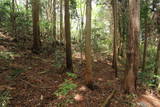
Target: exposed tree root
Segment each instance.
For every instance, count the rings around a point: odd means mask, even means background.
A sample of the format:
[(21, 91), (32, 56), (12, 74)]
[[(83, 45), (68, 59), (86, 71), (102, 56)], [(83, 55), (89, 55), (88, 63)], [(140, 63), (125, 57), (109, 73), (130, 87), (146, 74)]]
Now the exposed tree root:
[(116, 90), (113, 90), (112, 92), (107, 98), (104, 102), (101, 107), (109, 107), (111, 100), (116, 92)]

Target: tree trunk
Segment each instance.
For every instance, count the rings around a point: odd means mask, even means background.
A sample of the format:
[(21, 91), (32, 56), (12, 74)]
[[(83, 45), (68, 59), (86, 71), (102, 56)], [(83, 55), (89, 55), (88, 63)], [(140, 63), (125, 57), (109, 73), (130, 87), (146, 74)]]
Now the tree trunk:
[[(157, 52), (156, 63), (156, 67), (155, 71), (156, 75), (159, 75), (160, 77), (160, 37), (159, 40), (159, 44), (158, 42)], [(158, 85), (159, 83), (158, 87), (158, 90), (160, 90), (160, 79), (158, 79)]]
[(115, 70), (115, 77), (117, 77), (117, 42), (118, 30), (117, 32), (118, 28), (117, 30), (118, 25), (117, 20), (117, 0), (114, 0), (112, 1), (113, 5), (112, 3), (113, 10), (113, 14), (114, 24), (114, 28), (113, 41), (113, 59), (112, 66)]
[(35, 53), (39, 53), (41, 45), (40, 37), (40, 33), (39, 20), (39, 14), (40, 6), (39, 8), (40, 1), (38, 0), (32, 0), (32, 11), (33, 25), (33, 44), (32, 51)]
[(136, 75), (138, 71), (139, 61), (138, 57), (139, 53), (138, 54), (139, 48), (138, 50), (139, 44), (139, 39), (138, 41), (140, 29), (140, 14), (139, 16), (140, 9), (139, 11), (140, 7), (139, 8), (140, 4), (140, 1), (138, 0), (129, 0), (129, 31), (128, 44), (127, 61), (128, 65), (127, 63), (127, 73), (125, 77), (124, 86), (125, 92), (130, 93), (132, 93), (136, 91), (136, 79), (137, 79)]
[(66, 45), (66, 65), (67, 71), (71, 71), (71, 73), (73, 69), (72, 64), (72, 57), (71, 44), (71, 40), (70, 25), (70, 20), (69, 5), (69, 0), (65, 0), (65, 31)]
[(87, 85), (91, 85), (93, 84), (92, 69), (92, 63), (91, 48), (91, 0), (86, 0), (86, 19), (85, 34), (85, 55), (86, 63), (85, 76), (85, 80)]
[(145, 70), (146, 56), (147, 48), (147, 44), (148, 30), (148, 25), (146, 21), (146, 23), (145, 26), (146, 24), (145, 31), (144, 44), (143, 57), (142, 69), (143, 73)]
[(12, 30), (12, 34), (15, 38), (15, 41), (17, 41), (16, 28), (16, 24), (15, 11), (15, 0), (12, 0), (12, 11), (11, 16)]
[[(55, 45), (56, 37), (56, 0), (53, 0), (53, 46), (54, 44)], [(55, 47), (55, 46), (54, 46), (54, 47)]]
[[(29, 16), (28, 13), (29, 15), (28, 10), (29, 6), (29, 2), (30, 1), (26, 0), (26, 21), (29, 21)], [(29, 30), (29, 27), (27, 22), (26, 29), (26, 35)]]
[(63, 0), (60, 0), (60, 42), (64, 41), (63, 40)]
[[(159, 27), (160, 23), (160, 10), (158, 10), (156, 14), (157, 14), (157, 16), (156, 20), (158, 33), (159, 34), (158, 41), (157, 52), (156, 61), (155, 74), (159, 76), (160, 74), (160, 25)], [(158, 84), (158, 90), (160, 90), (160, 78), (158, 78), (158, 82), (159, 86)]]

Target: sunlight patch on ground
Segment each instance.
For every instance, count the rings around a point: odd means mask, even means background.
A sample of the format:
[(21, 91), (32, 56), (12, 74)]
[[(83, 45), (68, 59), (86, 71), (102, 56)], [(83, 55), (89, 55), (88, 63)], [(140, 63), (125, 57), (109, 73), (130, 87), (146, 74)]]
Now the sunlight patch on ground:
[(87, 91), (87, 88), (84, 86), (82, 86), (77, 90), (82, 91)]
[(103, 78), (98, 78), (98, 81), (104, 81)]
[(160, 107), (160, 100), (150, 93), (148, 92), (146, 92), (146, 94), (141, 96), (138, 100), (138, 105), (146, 105), (146, 107)]
[[(81, 59), (81, 53), (79, 52), (77, 52), (73, 54), (73, 58), (77, 59)], [(84, 54), (83, 56), (82, 54), (82, 60), (86, 59), (85, 58)]]
[(13, 40), (13, 38), (7, 35), (4, 35), (1, 31), (0, 33), (0, 39), (3, 38), (1, 39), (6, 39)]
[(74, 97), (75, 100), (78, 101), (83, 101), (84, 99), (82, 95), (78, 94), (77, 93)]
[(112, 62), (108, 61), (107, 62), (108, 65), (112, 65)]
[(1, 45), (0, 46), (0, 51), (7, 51), (9, 50), (5, 47)]

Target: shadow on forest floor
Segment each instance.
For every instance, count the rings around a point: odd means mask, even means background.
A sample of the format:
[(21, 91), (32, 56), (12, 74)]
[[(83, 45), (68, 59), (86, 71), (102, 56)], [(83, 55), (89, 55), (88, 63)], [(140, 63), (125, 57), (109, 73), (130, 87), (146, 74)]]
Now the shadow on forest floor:
[[(103, 60), (98, 60), (93, 63), (93, 72), (94, 82), (100, 89), (92, 91), (85, 87), (84, 84), (83, 73), (84, 69), (84, 65), (80, 63), (80, 59), (78, 59), (76, 54), (73, 55), (74, 73), (62, 73), (65, 61), (64, 54), (63, 50), (59, 50), (53, 54), (45, 53), (43, 52), (39, 55), (32, 54), (31, 51), (26, 48), (26, 50), (18, 48), (19, 47), (10, 37), (0, 33), (0, 102), (0, 106), (4, 105), (17, 106), (23, 107), (24, 106), (34, 106), (53, 107), (57, 106), (62, 107), (60, 106), (69, 107), (100, 107), (113, 90), (116, 90), (116, 93), (113, 99), (112, 99), (110, 107), (126, 107), (137, 106), (135, 102), (139, 102), (139, 104), (147, 103), (152, 104), (153, 100), (157, 102), (159, 101), (148, 95), (148, 96), (142, 95), (144, 96), (137, 98), (145, 92), (145, 89), (138, 87), (138, 95), (125, 95), (121, 86), (123, 78), (123, 72), (119, 70), (119, 78), (114, 78), (114, 70), (112, 69), (110, 60), (104, 60), (108, 58), (104, 58)], [(153, 104), (152, 105), (147, 107), (160, 107)]]

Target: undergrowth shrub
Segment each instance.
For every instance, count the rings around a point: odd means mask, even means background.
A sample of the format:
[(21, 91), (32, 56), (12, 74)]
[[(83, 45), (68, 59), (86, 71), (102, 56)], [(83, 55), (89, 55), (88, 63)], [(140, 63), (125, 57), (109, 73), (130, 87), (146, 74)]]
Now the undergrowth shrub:
[(54, 95), (58, 96), (56, 97), (63, 96), (67, 95), (70, 91), (75, 89), (76, 87), (77, 89), (77, 85), (70, 80), (66, 80), (61, 84), (60, 84), (58, 89), (54, 92)]
[(9, 101), (11, 98), (10, 92), (8, 91), (3, 91), (1, 92), (0, 90), (0, 107), (8, 107), (8, 105), (10, 101)]

